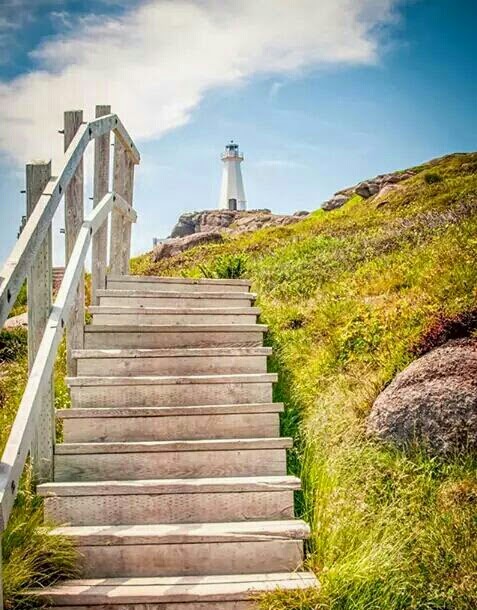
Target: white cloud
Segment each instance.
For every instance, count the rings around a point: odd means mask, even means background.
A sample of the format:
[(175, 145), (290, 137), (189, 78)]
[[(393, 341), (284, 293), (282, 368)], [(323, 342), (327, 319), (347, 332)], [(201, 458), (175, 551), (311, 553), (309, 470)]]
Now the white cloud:
[(284, 75), (315, 66), (370, 63), (376, 61), (379, 45), (378, 28), (394, 18), (393, 9), (398, 0), (240, 0), (155, 0), (137, 7), (118, 18), (95, 20), (94, 16), (83, 19), (76, 30), (46, 42), (32, 53), (38, 64), (37, 70), (0, 85), (0, 149), (22, 164), (31, 157), (56, 157), (61, 147), (61, 139), (54, 134), (62, 123), (62, 114), (65, 109), (84, 107), (87, 119), (91, 117), (95, 103), (111, 103), (135, 139), (154, 138), (187, 122), (206, 92), (214, 88), (238, 85), (257, 74)]

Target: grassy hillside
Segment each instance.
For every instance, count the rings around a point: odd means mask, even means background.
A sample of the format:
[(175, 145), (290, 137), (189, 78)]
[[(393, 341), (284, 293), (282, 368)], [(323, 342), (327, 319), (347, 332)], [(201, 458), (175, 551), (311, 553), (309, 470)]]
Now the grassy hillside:
[(375, 398), (391, 379), (417, 356), (457, 333), (472, 333), (477, 310), (477, 154), (451, 156), (420, 167), (420, 172), (381, 201), (363, 200), (356, 195), (342, 208), (329, 213), (319, 210), (295, 225), (258, 231), (220, 244), (200, 247), (154, 265), (149, 254), (132, 261), (132, 272), (146, 274), (201, 276), (250, 276), (262, 311), (261, 321), (270, 325), (268, 340), (276, 354), (270, 366), (280, 374), (276, 397), (287, 402), (282, 431), (296, 438), (296, 451), (290, 458), (290, 469), (301, 474), (305, 489), (297, 501), (298, 508), (314, 529), (306, 560), (321, 580), (321, 589), (294, 596), (274, 594), (261, 601), (265, 609), (378, 610), (472, 610), (477, 604), (477, 457), (457, 456), (444, 462), (417, 452), (411, 455), (371, 442), (364, 433), (364, 421)]

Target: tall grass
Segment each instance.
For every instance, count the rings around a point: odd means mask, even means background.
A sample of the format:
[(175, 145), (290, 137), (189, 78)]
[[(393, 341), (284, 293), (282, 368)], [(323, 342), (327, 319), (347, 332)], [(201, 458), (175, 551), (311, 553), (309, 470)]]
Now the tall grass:
[(261, 320), (270, 326), (268, 341), (276, 351), (270, 366), (280, 374), (274, 397), (287, 403), (281, 431), (295, 438), (296, 448), (289, 458), (289, 471), (301, 473), (304, 493), (297, 495), (297, 509), (311, 524), (313, 534), (308, 544), (307, 565), (317, 573), (321, 588), (294, 593), (275, 591), (260, 600), (263, 610), (474, 610), (477, 605), (477, 458), (468, 454), (442, 461), (417, 450), (407, 454), (366, 438), (365, 419), (378, 393), (419, 354), (451, 336), (454, 320), (468, 322), (467, 332), (472, 333), (477, 303), (477, 154), (451, 156), (418, 168), (421, 173), (405, 181), (379, 205), (356, 197), (334, 212), (316, 211), (298, 224), (263, 230), (183, 253), (174, 258), (153, 263), (147, 255), (133, 261), (133, 273), (200, 276), (202, 268), (215, 268), (218, 260), (237, 255), (247, 259), (246, 275), (253, 280), (253, 290), (258, 292)]
[[(38, 605), (39, 601), (24, 594), (26, 590), (33, 587), (40, 587), (53, 583), (61, 578), (74, 577), (77, 573), (77, 554), (70, 540), (60, 536), (53, 536), (49, 534), (53, 526), (43, 522), (43, 500), (35, 494), (31, 466), (27, 464), (20, 485), (14, 508), (9, 520), (7, 528), (2, 537), (2, 575), (5, 609), (27, 610)], [(10, 331), (0, 331), (0, 452), (4, 449), (26, 384), (28, 373), (27, 350), (27, 330), (21, 328)], [(56, 366), (55, 375), (56, 402), (58, 407), (68, 403), (69, 397), (64, 384), (64, 345), (62, 345)]]

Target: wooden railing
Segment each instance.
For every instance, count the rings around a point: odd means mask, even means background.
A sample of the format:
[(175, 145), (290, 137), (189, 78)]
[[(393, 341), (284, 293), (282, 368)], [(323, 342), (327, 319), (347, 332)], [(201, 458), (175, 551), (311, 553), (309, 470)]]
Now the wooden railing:
[[(97, 304), (97, 290), (106, 287), (106, 274), (108, 267), (115, 274), (128, 273), (131, 239), (131, 223), (137, 220), (132, 206), (135, 165), (140, 161), (139, 153), (119, 118), (106, 106), (96, 106), (96, 120), (84, 124), (82, 111), (66, 111), (64, 125), (65, 153), (58, 177), (51, 177), (51, 163), (37, 162), (26, 165), (27, 221), (0, 274), (0, 328), (4, 323), (26, 278), (28, 293), (28, 326), (29, 378), (0, 463), (0, 532), (6, 528), (27, 458), (30, 454), (36, 482), (53, 480), (55, 433), (53, 371), (58, 348), (65, 331), (67, 336), (67, 367), (69, 375), (76, 375), (76, 364), (71, 350), (83, 347), (85, 299), (84, 290), (84, 264), (92, 240), (92, 303)], [(65, 274), (55, 301), (52, 306), (52, 220), (63, 196), (65, 201)], [(84, 218), (83, 154), (94, 139), (94, 181), (93, 210)], [(110, 133), (114, 132), (114, 144), (112, 190), (110, 186)], [(111, 213), (109, 253), (108, 263), (108, 217)]]

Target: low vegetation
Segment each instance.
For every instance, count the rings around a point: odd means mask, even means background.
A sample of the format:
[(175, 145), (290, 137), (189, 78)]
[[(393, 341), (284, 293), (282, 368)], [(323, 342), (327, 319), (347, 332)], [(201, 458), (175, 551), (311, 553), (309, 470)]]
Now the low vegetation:
[(420, 172), (377, 201), (354, 197), (342, 208), (331, 212), (317, 211), (297, 224), (262, 230), (189, 251), (154, 264), (148, 254), (133, 260), (132, 272), (146, 274), (252, 278), (262, 313), (261, 320), (270, 326), (268, 341), (275, 349), (271, 367), (281, 375), (275, 396), (287, 403), (282, 432), (295, 436), (296, 450), (290, 457), (290, 470), (301, 474), (304, 490), (297, 500), (298, 511), (310, 522), (313, 534), (308, 546), (307, 564), (320, 577), (321, 589), (297, 593), (275, 592), (260, 600), (263, 610), (471, 610), (477, 605), (477, 457), (463, 454), (445, 461), (430, 457), (416, 449), (406, 454), (371, 441), (365, 434), (365, 419), (377, 394), (417, 355), (452, 336), (455, 326), (464, 334), (474, 333), (477, 302), (477, 154), (453, 155), (419, 168)]
[[(5, 609), (26, 610), (38, 605), (38, 601), (25, 596), (25, 589), (44, 586), (62, 578), (76, 575), (76, 567), (77, 555), (70, 540), (62, 537), (48, 535), (53, 527), (43, 522), (42, 500), (33, 493), (34, 484), (31, 468), (27, 466), (20, 487), (13, 512), (2, 538), (2, 575)], [(0, 331), (0, 452), (4, 449), (26, 383), (28, 367), (27, 354), (27, 331), (23, 327), (8, 331)], [(64, 381), (65, 369), (64, 345), (60, 351), (55, 374), (55, 390), (57, 406), (63, 406), (69, 401)]]

